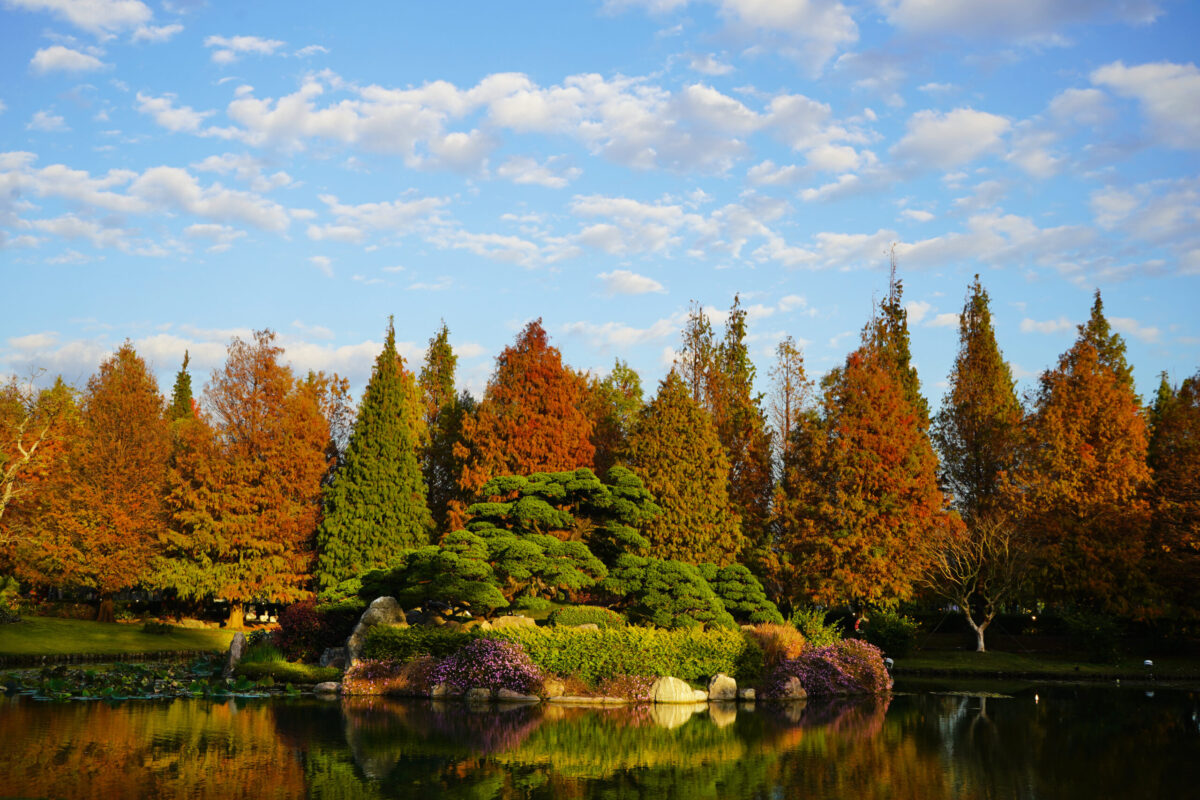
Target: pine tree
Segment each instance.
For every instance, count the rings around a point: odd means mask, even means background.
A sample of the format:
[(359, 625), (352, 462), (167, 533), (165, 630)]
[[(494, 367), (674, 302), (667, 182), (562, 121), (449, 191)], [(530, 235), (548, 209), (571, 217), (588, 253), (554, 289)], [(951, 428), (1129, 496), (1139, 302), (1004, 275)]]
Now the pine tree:
[(711, 323), (701, 305), (693, 300), (683, 332), (681, 348), (675, 359), (675, 366), (680, 378), (688, 388), (695, 404), (707, 408), (710, 378), (717, 351), (717, 345)]
[(98, 592), (103, 600), (99, 619), (112, 621), (111, 594), (143, 582), (164, 518), (161, 489), (164, 482), (171, 445), (162, 399), (155, 380), (128, 341), (90, 378), (83, 399), (79, 428), (66, 454), (66, 468), (55, 478), (53, 494), (41, 508), (26, 560), (48, 582), (89, 588)]
[(1137, 612), (1142, 606), (1143, 591), (1139, 585), (1148, 513), (1144, 493), (1151, 477), (1146, 462), (1148, 444), (1146, 425), (1123, 355), (1124, 345), (1119, 336), (1110, 335), (1098, 295), (1091, 320), (1080, 327), (1076, 343), (1060, 357), (1057, 367), (1041, 375), (1033, 414), (1028, 421), (1023, 461), (1009, 495), (1011, 504), (1020, 510), (1037, 548), (1041, 586), (1048, 600), (1117, 613)]
[(689, 389), (673, 369), (660, 385), (657, 397), (642, 409), (623, 460), (641, 479), (662, 510), (661, 514), (646, 525), (642, 535), (650, 542), (649, 555), (659, 558), (676, 559), (690, 563), (713, 563), (721, 566), (734, 562), (746, 545), (738, 517), (729, 500), (728, 480), (729, 464), (710, 418), (692, 399)]
[(393, 566), (405, 551), (427, 544), (433, 523), (426, 502), (426, 488), (419, 461), (417, 445), (407, 418), (424, 413), (424, 408), (413, 408), (411, 393), (405, 389), (405, 378), (411, 381), (396, 350), (394, 330), (390, 319), (384, 346), (376, 361), (351, 432), (343, 463), (323, 493), (324, 518), (317, 532), (318, 555), (315, 576), (320, 587), (329, 588), (348, 578), (362, 576), (366, 571)]
[(455, 377), (457, 358), (449, 342), (449, 330), (443, 319), (440, 329), (430, 340), (418, 381), (422, 394), (427, 425), (432, 429), (441, 410), (456, 400)]
[(422, 470), (427, 489), (427, 498), (436, 533), (445, 533), (450, 504), (457, 502), (461, 507), (470, 501), (459, 486), (463, 463), (454, 453), (455, 445), (461, 445), (464, 420), (474, 411), (474, 399), (465, 391), (460, 395), (455, 395), (455, 375), (457, 359), (449, 342), (449, 331), (444, 321), (439, 330), (430, 340), (418, 381), (430, 437), (421, 454)]
[[(560, 352), (551, 346), (539, 319), (528, 324), (512, 346), (505, 349), (497, 359), (497, 365), (475, 414), (463, 421), (463, 441), (454, 446), (455, 456), (465, 462), (458, 485), (466, 495), (474, 494), (493, 476), (505, 474), (527, 475), (536, 472), (558, 472), (593, 465), (592, 424), (585, 411), (586, 378), (563, 365)], [(447, 527), (454, 529), (463, 525), (465, 508), (456, 500), (448, 517)]]
[(1152, 530), (1148, 554), (1149, 566), (1157, 588), (1166, 597), (1168, 612), (1193, 621), (1200, 615), (1200, 512), (1200, 370), (1174, 391), (1164, 376), (1153, 412), (1155, 422), (1150, 443), (1148, 462), (1153, 472), (1153, 487), (1151, 492)]
[(283, 351), (274, 344), (274, 334), (267, 330), (256, 332), (252, 343), (234, 337), (225, 366), (214, 373), (203, 395), (213, 421), (201, 417), (181, 427), (179, 447), (168, 480), (168, 509), (172, 523), (165, 532), (156, 569), (158, 586), (172, 589), (183, 599), (222, 598), (230, 602), (229, 625), (240, 628), (242, 604), (253, 599), (287, 603), (306, 597), (313, 559), (313, 543), (320, 512), (321, 483), (331, 464), (327, 451), (331, 433), (315, 392), (296, 381), (290, 369), (279, 362)]
[(604, 474), (613, 466), (617, 464), (643, 403), (641, 380), (637, 372), (621, 359), (617, 359), (611, 372), (603, 379), (593, 378), (589, 381), (586, 402), (587, 412), (593, 424), (592, 443), (595, 449), (594, 463), (597, 474)]
[(167, 409), (167, 419), (172, 422), (194, 416), (196, 412), (192, 389), (191, 377), (187, 370), (190, 360), (188, 351), (185, 350), (184, 358), (180, 369), (176, 377), (172, 393), (171, 401)]
[(961, 523), (946, 511), (947, 500), (937, 485), (936, 459), (894, 369), (890, 354), (874, 351), (869, 342), (851, 355), (825, 391), (823, 415), (805, 415), (795, 430), (779, 498), (780, 545), (790, 554), (791, 598), (824, 604), (889, 605), (908, 598), (929, 563), (929, 544), (953, 532)]
[(907, 311), (902, 304), (903, 286), (896, 274), (895, 250), (893, 245), (890, 255), (890, 276), (888, 293), (867, 327), (864, 338), (878, 351), (895, 373), (903, 388), (906, 401), (918, 413), (918, 422), (922, 431), (928, 430), (930, 422), (928, 402), (922, 394), (916, 369), (912, 366), (909, 336), (907, 325)]
[(950, 376), (950, 387), (933, 427), (932, 436), (942, 457), (942, 482), (954, 496), (957, 507), (968, 521), (980, 515), (999, 512), (1003, 504), (1001, 490), (1004, 479), (1016, 466), (1021, 434), (1022, 410), (1014, 389), (1012, 374), (997, 345), (991, 319), (988, 296), (975, 275), (960, 318), (959, 351)]

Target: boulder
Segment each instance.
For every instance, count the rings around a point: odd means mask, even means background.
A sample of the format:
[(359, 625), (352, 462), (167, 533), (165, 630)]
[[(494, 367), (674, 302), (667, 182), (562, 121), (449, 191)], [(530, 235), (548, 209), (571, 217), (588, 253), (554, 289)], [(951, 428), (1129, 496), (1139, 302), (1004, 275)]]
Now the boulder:
[(341, 684), (337, 682), (328, 681), (330, 682), (322, 682), (315, 685), (314, 690), (318, 695), (327, 694), (338, 694), (341, 690)]
[(363, 613), (346, 643), (347, 659), (347, 666), (353, 666), (361, 660), (361, 653), (370, 629), (378, 625), (407, 625), (405, 614), (393, 597), (381, 597), (375, 599)]
[(743, 688), (738, 690), (738, 699), (743, 701), (752, 702), (756, 701), (756, 690), (753, 688)]
[(798, 677), (791, 677), (784, 685), (778, 699), (788, 701), (807, 700), (807, 692)]
[[(696, 694), (697, 690), (693, 690), (688, 684), (678, 678), (670, 677), (661, 677), (655, 681), (650, 690), (650, 700), (655, 703), (697, 703)], [(703, 693), (706, 700), (708, 693)]]
[(694, 689), (692, 692), (692, 701), (698, 703), (704, 703), (708, 702), (708, 692), (700, 689)]
[(544, 696), (548, 698), (555, 698), (563, 696), (565, 690), (565, 686), (563, 682), (554, 678), (548, 678), (543, 683), (542, 687)]
[(492, 693), (490, 689), (482, 687), (476, 687), (468, 690), (466, 694), (466, 700), (470, 703), (489, 703), (492, 697)]
[(599, 631), (600, 629), (598, 623), (583, 623), (578, 625), (574, 626), (574, 629), (578, 631)]
[(537, 703), (541, 700), (537, 696), (522, 694), (508, 689), (502, 688), (496, 691), (496, 701), (504, 703)]
[(240, 632), (235, 634), (231, 641), (224, 666), (222, 672), (222, 676), (226, 678), (232, 677), (235, 668), (244, 654), (247, 644), (245, 633)]
[(529, 617), (518, 615), (507, 615), (498, 617), (491, 621), (492, 628), (497, 629), (524, 627), (536, 627), (536, 621)]
[(461, 693), (447, 684), (437, 684), (432, 689), (430, 693), (431, 698), (436, 699), (445, 699), (460, 696)]
[(731, 701), (737, 699), (738, 688), (735, 680), (731, 677), (723, 673), (718, 673), (711, 678), (708, 684), (707, 699), (715, 701)]
[(319, 660), (320, 667), (333, 667), (343, 669), (346, 667), (347, 657), (347, 649), (344, 645), (339, 647), (334, 647), (326, 648)]

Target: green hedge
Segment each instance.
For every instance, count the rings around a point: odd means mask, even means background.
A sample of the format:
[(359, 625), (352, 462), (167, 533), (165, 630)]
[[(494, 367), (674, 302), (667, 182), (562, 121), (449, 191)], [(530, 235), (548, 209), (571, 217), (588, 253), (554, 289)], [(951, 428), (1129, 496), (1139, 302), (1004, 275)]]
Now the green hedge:
[(363, 650), (363, 659), (387, 659), (405, 663), (418, 655), (427, 654), (439, 658), (447, 657), (479, 635), (470, 631), (454, 631), (437, 628), (418, 626), (399, 628), (376, 626), (369, 631)]
[(618, 613), (610, 609), (598, 606), (578, 605), (558, 608), (549, 615), (548, 624), (555, 626), (575, 626), (592, 623), (601, 628), (620, 628), (626, 625), (625, 619)]
[(517, 642), (523, 645), (533, 661), (546, 672), (561, 675), (576, 675), (593, 686), (602, 678), (618, 675), (672, 676), (688, 681), (702, 681), (719, 672), (729, 674), (741, 681), (754, 681), (762, 675), (763, 655), (757, 644), (747, 639), (740, 630), (720, 629), (708, 630), (686, 629), (667, 630), (639, 627), (627, 627), (580, 631), (570, 627), (543, 627), (539, 628), (512, 628), (488, 631), (485, 635)]

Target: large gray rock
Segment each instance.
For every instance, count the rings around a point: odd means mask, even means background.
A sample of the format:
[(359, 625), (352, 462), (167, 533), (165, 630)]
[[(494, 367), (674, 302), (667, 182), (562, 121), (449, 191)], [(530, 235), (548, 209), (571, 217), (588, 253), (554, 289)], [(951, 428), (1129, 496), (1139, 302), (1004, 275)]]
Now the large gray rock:
[(541, 701), (537, 696), (522, 694), (518, 692), (504, 688), (496, 690), (496, 701), (503, 703), (537, 703)]
[(791, 677), (784, 685), (778, 699), (788, 701), (807, 700), (807, 692), (798, 677)]
[(743, 688), (738, 690), (738, 699), (747, 702), (754, 702), (756, 699), (756, 689), (752, 688)]
[(315, 685), (314, 690), (318, 695), (333, 694), (338, 694), (341, 690), (341, 684), (338, 682), (331, 682), (322, 682)]
[(491, 628), (498, 629), (522, 627), (536, 627), (536, 621), (530, 617), (519, 615), (509, 615), (498, 617), (491, 621)]
[(738, 689), (736, 681), (731, 677), (723, 673), (718, 673), (711, 678), (708, 685), (707, 699), (714, 701), (731, 701), (737, 699), (737, 693)]
[[(672, 677), (661, 677), (655, 681), (650, 690), (650, 700), (655, 703), (698, 703), (697, 694), (700, 690), (695, 690), (682, 680)], [(707, 699), (707, 693), (701, 692), (703, 699)]]
[(476, 687), (468, 690), (466, 694), (466, 700), (470, 703), (489, 703), (492, 697), (492, 693), (490, 689), (482, 687)]
[(407, 624), (404, 612), (393, 597), (381, 597), (375, 599), (364, 612), (355, 628), (346, 643), (348, 666), (352, 666), (359, 663), (369, 630), (378, 625), (399, 626)]
[(347, 657), (347, 648), (343, 646), (327, 648), (322, 654), (319, 661), (320, 667), (333, 667), (343, 669), (346, 667)]
[(226, 678), (232, 677), (234, 671), (244, 654), (247, 644), (245, 633), (237, 632), (231, 641), (230, 645), (222, 672), (222, 676)]
[(432, 699), (439, 700), (443, 700), (454, 697), (458, 697), (462, 694), (447, 684), (436, 684), (432, 689), (430, 695)]

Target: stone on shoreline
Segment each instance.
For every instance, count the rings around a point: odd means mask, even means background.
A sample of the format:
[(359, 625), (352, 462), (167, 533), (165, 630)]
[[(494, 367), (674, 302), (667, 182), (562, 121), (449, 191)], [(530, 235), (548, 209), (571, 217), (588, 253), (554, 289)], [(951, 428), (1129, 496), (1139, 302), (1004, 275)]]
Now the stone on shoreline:
[(729, 701), (737, 699), (738, 689), (736, 681), (731, 677), (723, 673), (718, 673), (711, 678), (708, 684), (707, 699), (715, 701)]
[(346, 643), (348, 666), (353, 666), (361, 660), (361, 654), (370, 628), (378, 625), (401, 626), (408, 624), (404, 613), (394, 597), (379, 597), (374, 600), (364, 612)]
[(338, 682), (328, 681), (330, 682), (322, 682), (315, 685), (314, 690), (317, 694), (337, 694), (341, 692), (341, 684)]
[(232, 677), (235, 669), (244, 654), (247, 644), (245, 633), (238, 632), (232, 638), (227, 655), (225, 664), (222, 671), (222, 677), (227, 678)]

